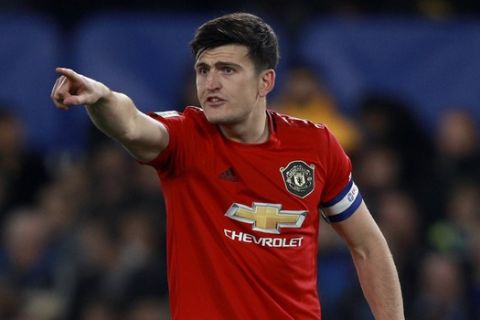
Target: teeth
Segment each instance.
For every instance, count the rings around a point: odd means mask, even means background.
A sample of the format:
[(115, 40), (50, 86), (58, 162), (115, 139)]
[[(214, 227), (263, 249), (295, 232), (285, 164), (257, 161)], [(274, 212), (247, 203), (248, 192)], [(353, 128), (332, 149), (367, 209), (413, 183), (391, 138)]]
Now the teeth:
[(208, 101), (212, 103), (218, 103), (222, 101), (220, 98), (216, 97), (212, 97), (208, 98)]

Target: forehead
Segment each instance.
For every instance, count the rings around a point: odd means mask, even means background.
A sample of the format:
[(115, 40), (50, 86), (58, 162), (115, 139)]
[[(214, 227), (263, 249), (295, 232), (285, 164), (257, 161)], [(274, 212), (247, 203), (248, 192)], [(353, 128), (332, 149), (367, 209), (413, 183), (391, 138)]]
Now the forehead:
[(249, 51), (247, 47), (243, 45), (233, 44), (207, 49), (200, 54), (196, 61), (196, 64), (202, 63), (211, 64), (213, 65), (217, 62), (234, 62), (240, 64), (253, 64), (251, 60), (249, 55)]

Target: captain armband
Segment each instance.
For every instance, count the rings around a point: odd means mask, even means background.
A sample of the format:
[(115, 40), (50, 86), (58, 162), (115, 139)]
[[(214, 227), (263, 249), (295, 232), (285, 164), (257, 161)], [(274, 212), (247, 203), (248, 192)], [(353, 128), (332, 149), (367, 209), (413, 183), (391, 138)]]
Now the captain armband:
[(323, 217), (328, 223), (332, 223), (339, 222), (345, 220), (351, 216), (358, 208), (362, 202), (362, 197), (359, 192), (358, 188), (351, 179), (344, 189), (336, 196), (331, 200), (327, 202), (322, 204), (320, 208)]

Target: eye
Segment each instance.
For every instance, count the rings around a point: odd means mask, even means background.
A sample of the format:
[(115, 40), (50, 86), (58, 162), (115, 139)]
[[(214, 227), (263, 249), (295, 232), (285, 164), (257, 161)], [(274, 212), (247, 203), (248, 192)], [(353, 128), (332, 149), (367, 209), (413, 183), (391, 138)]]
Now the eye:
[(206, 75), (208, 72), (208, 68), (204, 67), (198, 67), (196, 70), (197, 74), (200, 75)]
[(229, 66), (224, 66), (222, 69), (223, 73), (226, 74), (231, 74), (235, 72), (235, 69)]

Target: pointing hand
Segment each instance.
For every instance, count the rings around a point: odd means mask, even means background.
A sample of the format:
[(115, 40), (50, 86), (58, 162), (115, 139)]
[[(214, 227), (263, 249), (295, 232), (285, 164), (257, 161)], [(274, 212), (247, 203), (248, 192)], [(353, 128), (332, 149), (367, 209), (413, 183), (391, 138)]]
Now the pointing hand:
[(51, 97), (56, 107), (67, 110), (70, 106), (77, 105), (91, 105), (96, 103), (101, 99), (107, 96), (111, 92), (108, 87), (101, 83), (77, 73), (71, 69), (65, 68), (56, 68), (56, 73), (60, 75), (54, 85), (51, 93)]

